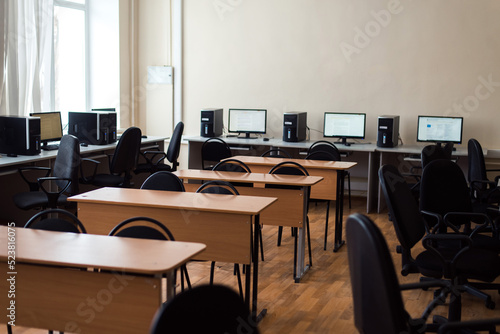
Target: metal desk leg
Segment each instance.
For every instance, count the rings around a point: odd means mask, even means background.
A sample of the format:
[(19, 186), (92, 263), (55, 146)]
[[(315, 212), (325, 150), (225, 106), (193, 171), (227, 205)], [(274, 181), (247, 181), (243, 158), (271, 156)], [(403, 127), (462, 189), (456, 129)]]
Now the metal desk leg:
[(335, 242), (333, 251), (336, 252), (339, 250), (342, 245), (346, 242), (342, 240), (342, 224), (343, 216), (344, 184), (344, 178), (345, 174), (343, 170), (337, 170), (337, 182), (336, 205), (335, 228)]
[(302, 227), (298, 228), (298, 231), (295, 238), (295, 245), (294, 254), (295, 252), (294, 261), (294, 275), (295, 283), (299, 283), (301, 279), (304, 275), (310, 268), (311, 264), (305, 265), (305, 247), (306, 237), (307, 219), (308, 201), (309, 195), (308, 197), (309, 186), (304, 189), (304, 206), (303, 213), (304, 211), (303, 222)]
[(253, 258), (254, 262), (253, 264), (254, 268), (253, 273), (253, 285), (252, 308), (252, 314), (255, 318), (255, 322), (260, 322), (267, 312), (267, 309), (263, 309), (258, 315), (257, 312), (258, 287), (258, 273), (259, 251), (259, 243), (261, 230), (260, 227), (260, 215), (256, 215), (255, 218), (254, 231), (254, 235), (253, 239), (254, 243), (253, 250)]
[(166, 292), (167, 301), (171, 300), (175, 295), (175, 289), (176, 281), (175, 283), (176, 277), (176, 270), (170, 270), (166, 275), (167, 279)]

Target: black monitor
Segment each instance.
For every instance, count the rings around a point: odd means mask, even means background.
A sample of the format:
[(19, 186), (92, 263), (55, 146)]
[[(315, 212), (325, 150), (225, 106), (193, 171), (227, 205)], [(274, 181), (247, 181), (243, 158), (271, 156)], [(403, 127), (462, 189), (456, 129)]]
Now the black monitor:
[(463, 117), (433, 116), (418, 116), (417, 137), (418, 142), (450, 143), (461, 144), (462, 140), (463, 126)]
[(54, 141), (58, 141), (62, 138), (63, 134), (62, 128), (61, 113), (57, 111), (53, 112), (42, 112), (30, 113), (31, 116), (40, 118), (40, 130), (42, 146), (41, 148), (45, 150), (54, 150), (59, 148), (57, 144), (48, 145), (48, 142)]
[(347, 139), (364, 139), (365, 135), (366, 119), (366, 114), (364, 113), (331, 112), (324, 112), (324, 122), (323, 137), (329, 137), (340, 138), (343, 145), (349, 145), (353, 143), (347, 142)]
[(234, 109), (229, 109), (228, 120), (228, 131), (231, 133), (240, 133), (245, 134), (245, 137), (239, 137), (242, 138), (257, 138), (255, 137), (250, 137), (250, 134), (266, 134), (267, 116), (267, 109)]

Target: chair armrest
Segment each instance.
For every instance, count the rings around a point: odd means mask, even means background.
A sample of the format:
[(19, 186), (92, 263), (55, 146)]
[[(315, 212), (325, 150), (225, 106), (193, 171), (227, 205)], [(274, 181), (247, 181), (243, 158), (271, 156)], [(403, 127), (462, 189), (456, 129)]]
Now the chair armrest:
[[(47, 195), (48, 201), (48, 207), (51, 208), (56, 208), (57, 206), (57, 202), (60, 195), (64, 193), (68, 189), (71, 184), (72, 180), (70, 178), (54, 177), (44, 177), (38, 179), (38, 182), (42, 191)], [(56, 191), (52, 191), (47, 189), (44, 185), (44, 183), (51, 181), (66, 181), (66, 182), (63, 187), (57, 187), (61, 189)]]
[[(424, 210), (420, 210), (421, 214), (423, 215), (425, 226), (427, 233), (435, 233), (437, 229), (438, 229), (442, 226), (444, 227), (443, 217), (440, 214)], [(428, 223), (428, 222), (426, 218), (427, 216), (434, 219), (437, 222), (431, 227)]]
[[(491, 219), (487, 215), (482, 213), (468, 212), (450, 212), (445, 215), (444, 220), (448, 227), (457, 226), (452, 223), (453, 218), (460, 217), (466, 217), (469, 221), (473, 221), (479, 225), (475, 227), (469, 235), (472, 238), (478, 233), (482, 232), (486, 230), (486, 228), (491, 227), (494, 231), (496, 228), (492, 223)], [(477, 223), (476, 219), (482, 220), (482, 223)]]
[[(446, 278), (450, 278), (455, 276), (455, 272), (456, 264), (460, 259), (472, 246), (472, 241), (470, 237), (464, 234), (456, 233), (439, 233), (435, 234), (427, 234), (422, 240), (422, 244), (425, 249), (429, 251), (440, 260), (443, 268), (443, 276)], [(448, 251), (454, 251), (453, 258), (450, 260), (446, 258), (443, 255), (441, 251), (445, 249)], [(460, 246), (455, 249), (449, 247), (449, 241), (456, 241), (460, 243)], [(438, 248), (440, 244), (444, 245), (443, 249)]]
[(38, 177), (37, 177), (32, 180), (28, 179), (25, 174), (26, 171), (46, 171), (44, 177), (48, 177), (51, 173), (51, 169), (47, 167), (33, 166), (25, 166), (27, 167), (22, 167), (18, 168), (18, 172), (23, 180), (28, 184), (30, 191), (38, 191), (39, 189)]
[(456, 333), (456, 329), (468, 329), (476, 331), (488, 331), (492, 334), (496, 333), (495, 325), (500, 325), (500, 318), (495, 318), (489, 319), (476, 320), (457, 322), (447, 322), (439, 326), (437, 334), (451, 334)]
[[(153, 165), (157, 165), (163, 162), (166, 158), (166, 153), (162, 151), (145, 151), (140, 153), (142, 154), (142, 155), (148, 163)], [(155, 161), (154, 161), (156, 156), (157, 156), (160, 155), (159, 159), (158, 159)], [(148, 156), (151, 156), (149, 159)]]
[[(81, 159), (80, 168), (82, 183), (91, 183), (95, 177), (97, 170), (98, 166), (100, 163), (100, 161), (95, 160), (87, 158), (83, 158)], [(84, 170), (83, 168), (84, 162), (93, 163), (94, 165), (94, 169), (91, 177), (89, 178), (87, 178), (84, 174)]]

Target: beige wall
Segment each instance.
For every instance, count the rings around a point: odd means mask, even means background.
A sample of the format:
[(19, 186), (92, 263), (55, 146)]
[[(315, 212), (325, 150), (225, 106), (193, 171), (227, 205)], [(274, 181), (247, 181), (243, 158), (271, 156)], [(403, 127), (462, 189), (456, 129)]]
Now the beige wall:
[[(464, 141), (475, 136), (485, 147), (500, 148), (500, 132), (498, 128), (500, 97), (500, 2), (496, 0), (471, 1), (467, 0), (400, 0), (184, 0), (184, 51), (183, 117), (186, 124), (185, 135), (199, 135), (199, 111), (206, 107), (221, 107), (226, 112), (229, 107), (256, 107), (268, 109), (268, 135), (281, 137), (282, 113), (286, 111), (307, 111), (309, 128), (321, 131), (324, 111), (338, 111), (367, 112), (367, 141), (375, 141), (377, 115), (394, 114), (401, 116), (401, 136), (405, 143), (415, 143), (417, 115), (456, 115), (464, 117)], [(311, 139), (321, 138), (322, 134), (312, 130)], [(454, 105), (463, 107), (454, 111)]]

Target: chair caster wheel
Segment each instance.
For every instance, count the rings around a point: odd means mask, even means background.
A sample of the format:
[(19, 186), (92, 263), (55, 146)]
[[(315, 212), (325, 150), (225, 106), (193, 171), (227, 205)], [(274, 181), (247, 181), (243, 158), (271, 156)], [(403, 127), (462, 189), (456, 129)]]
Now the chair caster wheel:
[(495, 309), (496, 304), (494, 303), (496, 302), (491, 301), (487, 301), (485, 302), (486, 308), (487, 308), (491, 310)]

